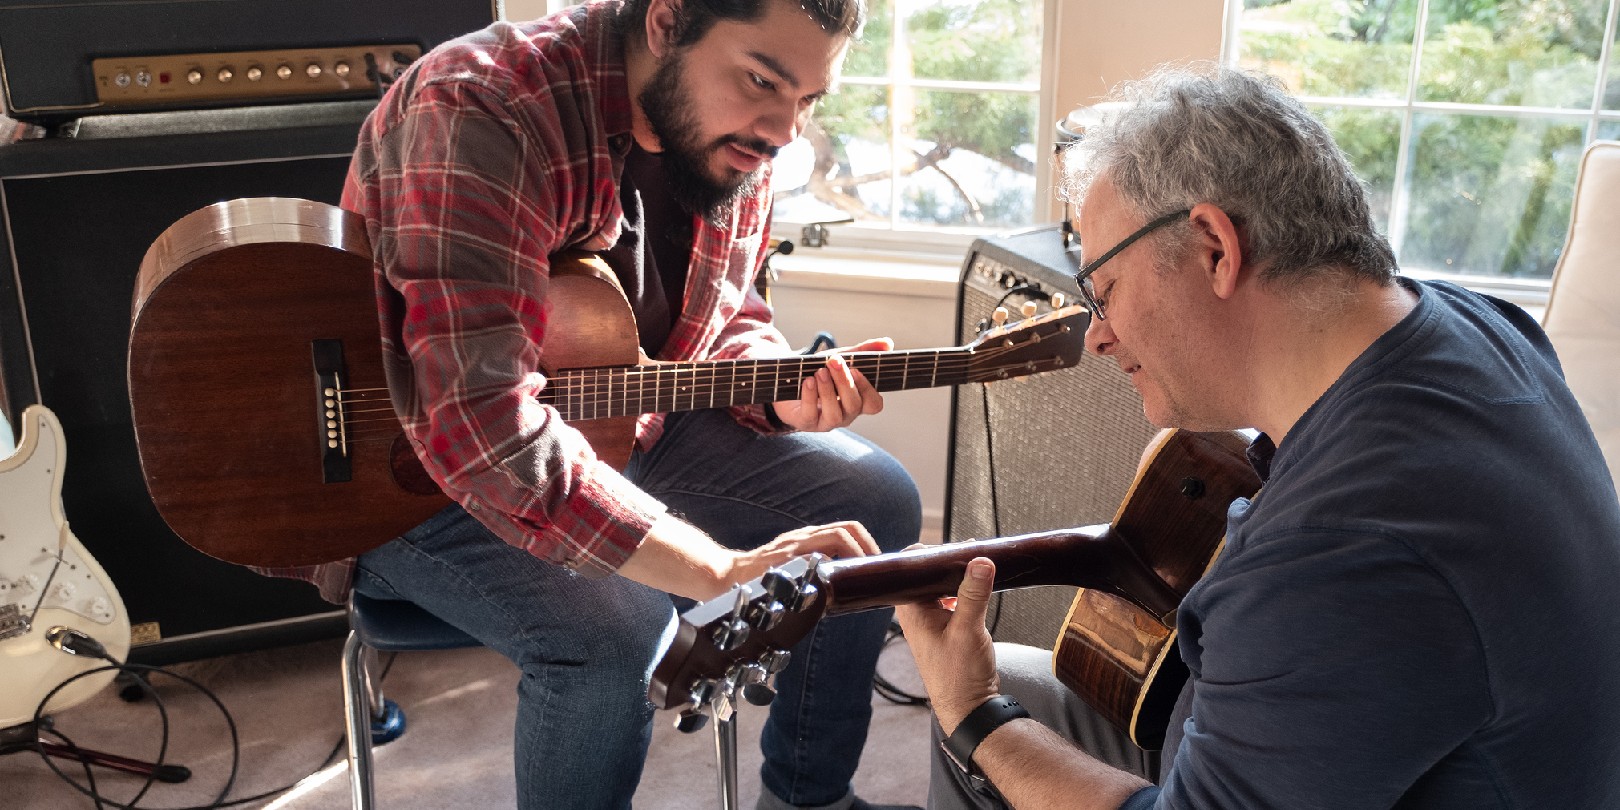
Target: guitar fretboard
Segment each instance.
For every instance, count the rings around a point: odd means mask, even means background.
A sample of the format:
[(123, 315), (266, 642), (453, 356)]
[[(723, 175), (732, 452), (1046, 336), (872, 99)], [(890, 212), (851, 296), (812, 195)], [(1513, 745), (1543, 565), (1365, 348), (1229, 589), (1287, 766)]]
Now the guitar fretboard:
[[(780, 358), (668, 363), (650, 366), (567, 369), (551, 375), (540, 400), (556, 407), (566, 421), (726, 407), (798, 399), (801, 381), (826, 365), (826, 356), (809, 355)], [(961, 384), (968, 381), (973, 352), (968, 348), (846, 353), (842, 356), (881, 392)]]

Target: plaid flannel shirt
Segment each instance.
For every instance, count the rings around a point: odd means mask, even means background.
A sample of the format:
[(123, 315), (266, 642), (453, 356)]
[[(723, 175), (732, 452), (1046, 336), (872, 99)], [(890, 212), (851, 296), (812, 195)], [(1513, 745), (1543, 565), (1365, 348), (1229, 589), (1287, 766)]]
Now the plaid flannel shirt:
[[(363, 126), (343, 196), (343, 207), (365, 216), (374, 253), (384, 360), (395, 410), (430, 474), (442, 489), (505, 541), (542, 559), (593, 575), (609, 575), (631, 555), (665, 507), (596, 457), (582, 437), (535, 397), (547, 384), (539, 353), (551, 319), (568, 317), (548, 306), (549, 257), (564, 249), (606, 250), (621, 235), (620, 175), (631, 144), (631, 112), (621, 42), (611, 27), (618, 0), (605, 0), (520, 25), (501, 23), (446, 44), (420, 59), (394, 85)], [(752, 284), (768, 249), (769, 174), (759, 188), (721, 216), (697, 219), (684, 304), (658, 360), (689, 360), (788, 355), (790, 350)], [(258, 570), (312, 581), (333, 602), (346, 598), (355, 562), (350, 559), (318, 566)], [(649, 414), (638, 421), (637, 445), (648, 448), (661, 434), (662, 416)], [(760, 405), (732, 409), (741, 424), (769, 433)]]

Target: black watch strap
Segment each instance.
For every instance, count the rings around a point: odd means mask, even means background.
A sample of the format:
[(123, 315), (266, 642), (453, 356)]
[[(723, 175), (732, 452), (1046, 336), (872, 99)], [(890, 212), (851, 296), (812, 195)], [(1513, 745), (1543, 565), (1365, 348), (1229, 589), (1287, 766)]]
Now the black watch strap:
[(1030, 717), (1029, 712), (1013, 698), (1006, 696), (996, 696), (987, 700), (967, 715), (959, 724), (950, 736), (944, 739), (941, 744), (949, 759), (978, 787), (985, 781), (982, 774), (972, 761), (973, 754), (985, 738), (1002, 725), (1016, 719)]

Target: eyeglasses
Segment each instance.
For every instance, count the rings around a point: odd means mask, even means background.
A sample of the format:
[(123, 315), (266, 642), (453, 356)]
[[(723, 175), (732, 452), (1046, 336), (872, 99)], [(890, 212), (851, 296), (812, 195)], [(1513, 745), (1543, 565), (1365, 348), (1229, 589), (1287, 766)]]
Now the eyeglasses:
[(1090, 277), (1098, 268), (1135, 242), (1153, 231), (1190, 214), (1191, 209), (1183, 209), (1160, 216), (1149, 222), (1094, 260), (1088, 263), (1080, 264), (1080, 248), (1078, 244), (1067, 250), (1073, 256), (1077, 267), (1074, 277), (1082, 299), (1091, 312), (1100, 320), (1106, 320), (1103, 304), (1097, 299), (1095, 289)]

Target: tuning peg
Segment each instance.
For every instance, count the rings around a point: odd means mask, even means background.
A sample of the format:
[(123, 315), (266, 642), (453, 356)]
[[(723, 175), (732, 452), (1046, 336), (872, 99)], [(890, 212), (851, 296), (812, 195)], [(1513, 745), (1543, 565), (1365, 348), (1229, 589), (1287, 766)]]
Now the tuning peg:
[(750, 611), (748, 622), (754, 628), (762, 632), (768, 632), (778, 624), (785, 613), (786, 609), (782, 602), (773, 599), (767, 602), (763, 602)]
[(992, 312), (991, 319), (995, 326), (999, 327), (1005, 324), (1009, 317), (1009, 311), (1004, 307), (998, 307)]
[(1063, 308), (1067, 301), (1065, 294), (1061, 292), (1055, 292), (1051, 295), (1050, 302), (1054, 309), (1059, 309)]
[(785, 649), (771, 648), (762, 653), (758, 659), (760, 664), (768, 674), (775, 674), (784, 670), (791, 658), (791, 653)]
[(682, 733), (693, 733), (705, 727), (709, 719), (707, 715), (694, 708), (688, 708), (680, 712), (675, 723), (675, 728)]
[(753, 705), (760, 706), (769, 705), (774, 699), (776, 692), (766, 682), (771, 674), (762, 664), (756, 663), (742, 665), (740, 670), (736, 675), (737, 680), (741, 685), (740, 690), (743, 698)]
[(799, 591), (799, 583), (791, 576), (780, 569), (773, 568), (767, 571), (760, 579), (761, 587), (774, 598), (784, 604), (791, 604), (797, 596)]
[(814, 553), (805, 558), (806, 564), (806, 570), (795, 582), (797, 594), (793, 600), (788, 606), (792, 611), (802, 611), (816, 598), (819, 593), (818, 587), (815, 583), (821, 579), (819, 568), (828, 558), (819, 553)]
[(713, 638), (716, 648), (722, 652), (730, 652), (745, 643), (749, 636), (750, 626), (746, 616), (749, 605), (748, 594), (746, 590), (740, 588), (735, 591), (735, 598), (732, 608), (713, 632)]
[(752, 683), (743, 687), (742, 692), (743, 698), (752, 705), (766, 707), (772, 703), (776, 695), (775, 690), (762, 683)]
[(747, 641), (751, 629), (749, 623), (742, 617), (733, 615), (728, 617), (712, 631), (715, 647), (722, 652), (732, 652)]
[(1019, 309), (1024, 318), (1031, 318), (1036, 314), (1037, 308), (1036, 301), (1030, 300), (1024, 302)]

